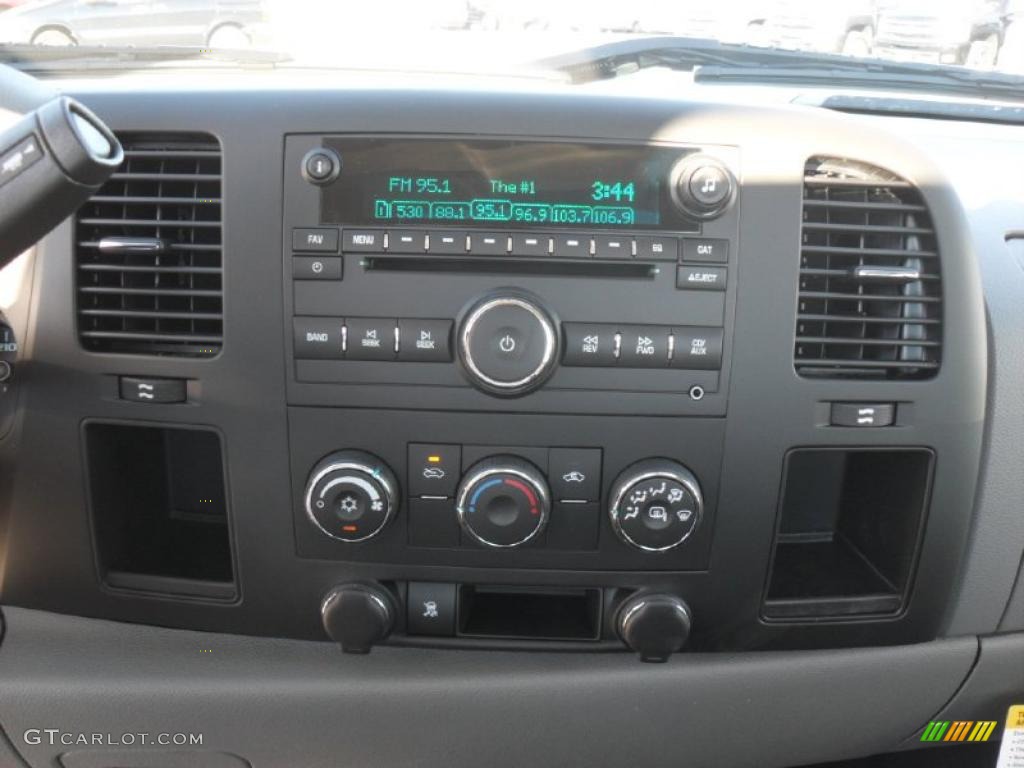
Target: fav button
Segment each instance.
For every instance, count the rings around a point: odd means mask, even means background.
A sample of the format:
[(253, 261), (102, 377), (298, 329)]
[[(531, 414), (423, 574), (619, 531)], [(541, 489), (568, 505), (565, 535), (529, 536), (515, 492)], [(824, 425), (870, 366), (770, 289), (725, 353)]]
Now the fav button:
[(337, 229), (329, 228), (295, 228), (292, 232), (292, 247), (294, 251), (334, 253), (338, 253), (339, 234)]

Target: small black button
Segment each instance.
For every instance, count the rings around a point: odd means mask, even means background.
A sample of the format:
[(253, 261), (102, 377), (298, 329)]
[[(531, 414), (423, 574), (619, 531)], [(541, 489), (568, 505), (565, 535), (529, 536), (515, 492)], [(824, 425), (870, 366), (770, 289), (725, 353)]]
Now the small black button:
[(338, 257), (321, 257), (295, 256), (293, 260), (293, 278), (297, 280), (338, 280), (342, 278), (342, 259)]
[(407, 630), (410, 635), (449, 636), (455, 635), (456, 605), (456, 584), (410, 582), (408, 586), (407, 603)]
[(303, 167), (307, 180), (314, 182), (325, 182), (336, 176), (339, 170), (338, 157), (331, 151), (319, 149), (310, 151), (305, 157)]
[(672, 367), (676, 368), (706, 370), (716, 370), (721, 368), (723, 336), (722, 328), (679, 327), (673, 329), (674, 345)]
[(460, 544), (460, 529), (453, 499), (440, 499), (411, 497), (408, 502), (408, 545), (414, 547), (445, 548), (457, 548)]
[(725, 239), (701, 238), (685, 238), (683, 242), (682, 261), (697, 261), (727, 263), (729, 254), (729, 240)]
[(437, 231), (429, 233), (429, 252), (436, 254), (462, 254), (466, 253), (466, 247), (467, 237), (465, 232), (449, 231)]
[(454, 496), (461, 472), (461, 445), (447, 445), (410, 443), (408, 449), (409, 492), (411, 496)]
[(597, 550), (600, 525), (601, 511), (598, 502), (555, 502), (547, 528), (546, 547), (550, 549), (563, 550)]
[(186, 381), (182, 379), (147, 378), (122, 376), (119, 383), (121, 399), (133, 402), (146, 403), (181, 403), (187, 400)]
[(512, 238), (512, 255), (522, 256), (548, 255), (550, 251), (550, 239), (547, 235), (533, 234), (514, 234)]
[(563, 364), (570, 366), (613, 366), (617, 364), (615, 353), (615, 337), (618, 326), (603, 324), (577, 323), (564, 323), (565, 352), (563, 358)]
[(590, 252), (591, 240), (589, 236), (573, 235), (561, 235), (553, 237), (553, 254), (557, 257), (570, 257), (587, 258), (591, 256)]
[(725, 291), (727, 286), (727, 267), (715, 267), (680, 265), (677, 269), (676, 287), (680, 289), (712, 291)]
[(392, 319), (366, 318), (348, 318), (345, 324), (347, 328), (347, 342), (346, 355), (348, 359), (357, 360), (393, 360), (395, 356), (395, 338), (396, 320)]
[(509, 251), (509, 236), (505, 234), (489, 233), (474, 233), (470, 235), (470, 253), (473, 255), (506, 255)]
[(426, 251), (426, 246), (427, 236), (425, 231), (415, 230), (393, 230), (389, 232), (388, 241), (388, 252), (413, 253), (420, 253)]
[(895, 421), (896, 405), (891, 403), (833, 403), (831, 407), (831, 425), (838, 426), (863, 428), (891, 426)]
[(690, 177), (689, 184), (689, 190), (694, 200), (702, 206), (708, 208), (713, 208), (724, 202), (731, 193), (731, 179), (724, 169), (716, 165), (704, 165), (695, 169)]
[(441, 319), (398, 319), (399, 335), (399, 348), (398, 359), (402, 361), (431, 362), (450, 362), (452, 358), (450, 340), (453, 321)]
[(337, 229), (331, 228), (294, 228), (292, 232), (292, 247), (294, 251), (334, 253), (338, 253), (339, 234)]
[(594, 238), (594, 255), (596, 258), (615, 259), (632, 259), (633, 241), (631, 237), (618, 235), (602, 235)]
[(343, 252), (384, 252), (384, 232), (380, 230), (360, 230), (347, 228), (343, 231), (342, 246)]
[(341, 359), (343, 355), (343, 346), (342, 329), (344, 321), (339, 318), (296, 317), (293, 322), (294, 332), (294, 356), (299, 359)]
[(551, 448), (549, 456), (549, 481), (553, 498), (557, 500), (575, 500), (600, 501), (600, 481), (602, 457), (601, 448)]
[(636, 257), (642, 259), (677, 261), (679, 248), (678, 239), (673, 237), (642, 236), (636, 238)]
[(667, 368), (669, 364), (669, 340), (671, 333), (669, 327), (659, 326), (636, 325), (621, 327), (621, 347), (619, 360), (621, 365), (625, 367), (638, 367)]

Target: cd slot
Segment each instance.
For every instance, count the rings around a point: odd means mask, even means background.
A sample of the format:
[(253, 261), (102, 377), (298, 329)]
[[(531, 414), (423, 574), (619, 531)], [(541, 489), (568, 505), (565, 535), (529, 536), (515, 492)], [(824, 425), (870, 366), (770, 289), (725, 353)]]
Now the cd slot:
[(660, 266), (655, 263), (634, 261), (625, 262), (607, 261), (562, 261), (550, 259), (524, 258), (507, 258), (461, 256), (444, 258), (417, 256), (383, 255), (364, 257), (362, 261), (365, 270), (382, 272), (457, 273), (516, 275), (607, 277), (645, 279), (655, 279)]

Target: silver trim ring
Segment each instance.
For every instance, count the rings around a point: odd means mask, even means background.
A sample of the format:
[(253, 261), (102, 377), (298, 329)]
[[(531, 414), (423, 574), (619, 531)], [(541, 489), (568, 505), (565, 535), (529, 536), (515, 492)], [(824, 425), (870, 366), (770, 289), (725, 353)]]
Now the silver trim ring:
[[(397, 505), (397, 498), (396, 491), (392, 483), (383, 471), (375, 472), (374, 468), (366, 464), (352, 461), (334, 462), (315, 474), (307, 484), (307, 488), (304, 498), (304, 508), (308, 519), (322, 532), (333, 539), (347, 543), (356, 543), (365, 541), (377, 535), (391, 520), (395, 513)], [(316, 517), (312, 509), (312, 494), (322, 479), (331, 473), (346, 470), (356, 472), (366, 476), (370, 481), (374, 481), (380, 485), (383, 490), (387, 507), (384, 518), (379, 526), (367, 534), (359, 538), (347, 538), (338, 536), (324, 528)]]
[[(460, 334), (460, 351), (463, 362), (473, 376), (488, 386), (502, 391), (514, 391), (528, 386), (544, 375), (554, 362), (557, 343), (556, 332), (550, 320), (544, 312), (532, 302), (516, 297), (498, 297), (483, 302), (476, 307), (464, 321)], [(541, 325), (544, 336), (544, 352), (540, 364), (527, 376), (512, 382), (496, 380), (483, 373), (476, 364), (470, 352), (470, 340), (477, 323), (485, 313), (502, 306), (514, 306), (529, 312)]]
[[(626, 543), (641, 550), (649, 552), (664, 552), (679, 546), (697, 531), (702, 521), (704, 510), (704, 500), (698, 483), (694, 475), (688, 470), (680, 465), (677, 470), (668, 466), (663, 469), (655, 469), (630, 477), (625, 480), (617, 480), (613, 488), (614, 493), (609, 512), (610, 521), (617, 536)], [(628, 490), (638, 484), (656, 477), (668, 478), (682, 484), (694, 497), (696, 508), (696, 520), (686, 533), (678, 540), (671, 544), (661, 547), (652, 547), (643, 545), (633, 540), (622, 527), (619, 517), (621, 503)], [(623, 472), (624, 476), (631, 472), (628, 468)]]
[[(546, 488), (538, 483), (536, 478), (530, 476), (528, 471), (505, 465), (499, 465), (477, 471), (465, 478), (460, 486), (457, 498), (456, 511), (460, 527), (481, 544), (494, 548), (513, 548), (525, 544), (540, 534), (546, 527), (550, 514), (550, 497)], [(494, 543), (483, 538), (473, 530), (466, 517), (466, 501), (471, 490), (482, 480), (495, 474), (509, 474), (519, 478), (528, 484), (536, 492), (541, 503), (540, 520), (532, 532), (524, 538), (516, 542), (505, 544)]]

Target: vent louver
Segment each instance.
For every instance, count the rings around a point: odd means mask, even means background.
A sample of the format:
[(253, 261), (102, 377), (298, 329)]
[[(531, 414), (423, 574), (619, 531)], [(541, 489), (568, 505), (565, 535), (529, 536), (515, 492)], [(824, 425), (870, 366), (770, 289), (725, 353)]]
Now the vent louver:
[(221, 349), (223, 328), (221, 186), (221, 150), (217, 139), (205, 134), (120, 134), (126, 161), (111, 178), (76, 214), (75, 231), (79, 338), (86, 349), (98, 352), (210, 357)]
[(842, 159), (814, 157), (805, 167), (799, 297), (794, 363), (800, 376), (824, 378), (920, 379), (934, 377), (941, 362), (942, 298), (939, 254), (931, 217), (918, 190), (911, 183), (877, 167)]

